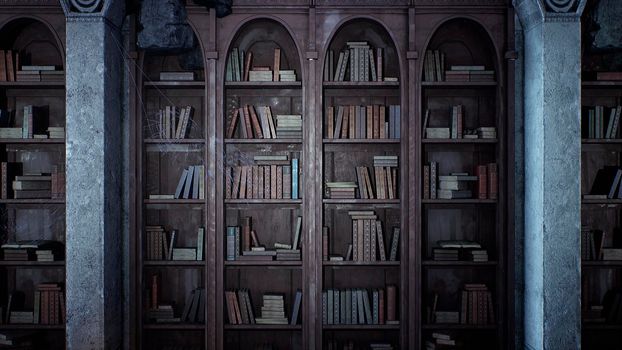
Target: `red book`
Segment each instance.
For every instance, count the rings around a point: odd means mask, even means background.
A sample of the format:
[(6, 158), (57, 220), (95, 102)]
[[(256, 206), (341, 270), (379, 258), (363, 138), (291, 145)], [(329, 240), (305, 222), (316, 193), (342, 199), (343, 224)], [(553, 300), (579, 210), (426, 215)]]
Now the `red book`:
[(322, 257), (323, 261), (328, 261), (329, 257), (329, 240), (328, 227), (323, 227), (322, 236)]
[(243, 251), (250, 251), (251, 249), (251, 234), (252, 218), (250, 217), (246, 217), (242, 219), (242, 235)]
[(485, 165), (478, 165), (476, 169), (476, 175), (478, 179), (478, 198), (481, 199), (486, 199), (487, 197), (487, 190), (488, 186), (487, 181), (487, 166)]
[(16, 81), (15, 80), (15, 73), (13, 62), (13, 55), (12, 51), (7, 51), (6, 54), (6, 65), (7, 77), (7, 81), (12, 82)]
[(459, 139), (463, 137), (463, 112), (464, 108), (462, 105), (458, 105), (457, 112), (457, 138), (459, 138)]
[(258, 119), (257, 115), (253, 106), (252, 105), (248, 107), (250, 113), (251, 119), (256, 138), (264, 138), (264, 136), (262, 132), (261, 126)]
[(232, 195), (232, 167), (226, 167), (224, 177), (225, 175), (225, 197), (226, 199), (230, 199)]
[(491, 199), (497, 199), (498, 177), (497, 168), (497, 164), (495, 163), (491, 163), (489, 164), (488, 165), (488, 198)]
[(41, 291), (40, 312), (41, 312), (40, 319), (40, 323), (45, 325), (49, 324), (49, 311), (48, 307), (49, 301), (49, 291)]
[(618, 80), (622, 80), (622, 72), (597, 72), (597, 80), (613, 80), (611, 81)]
[(397, 291), (395, 286), (393, 285), (389, 285), (386, 287), (387, 293), (387, 306), (386, 304), (387, 311), (387, 315), (386, 320), (389, 321), (395, 321), (397, 320), (396, 315), (396, 305)]
[(253, 136), (250, 118), (249, 106), (247, 105), (243, 107), (244, 121), (244, 125), (246, 132), (246, 138), (250, 139), (254, 138)]
[(151, 307), (152, 309), (156, 309), (158, 305), (158, 278), (157, 274), (152, 276), (151, 293)]
[(235, 108), (233, 111), (230, 123), (227, 129), (226, 138), (233, 138), (233, 137), (238, 119), (239, 115), (239, 109)]
[(0, 81), (7, 81), (6, 67), (5, 56), (5, 52), (4, 50), (0, 50)]

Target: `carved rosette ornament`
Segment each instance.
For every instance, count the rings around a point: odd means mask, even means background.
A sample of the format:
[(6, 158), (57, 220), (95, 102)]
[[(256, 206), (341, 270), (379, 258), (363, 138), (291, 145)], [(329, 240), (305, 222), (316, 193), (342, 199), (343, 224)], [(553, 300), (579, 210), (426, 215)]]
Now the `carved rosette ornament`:
[(104, 0), (62, 0), (61, 3), (65, 11), (66, 15), (72, 14), (76, 15), (83, 14), (97, 14), (103, 11), (104, 4)]
[(553, 12), (562, 13), (566, 13), (573, 9), (577, 3), (577, 0), (545, 0), (546, 5), (548, 10)]

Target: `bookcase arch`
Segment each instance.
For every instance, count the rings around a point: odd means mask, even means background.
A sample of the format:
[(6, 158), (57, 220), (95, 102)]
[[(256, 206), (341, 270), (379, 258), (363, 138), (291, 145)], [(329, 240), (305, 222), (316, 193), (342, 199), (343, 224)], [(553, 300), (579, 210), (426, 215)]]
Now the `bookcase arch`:
[[(499, 50), (488, 27), (477, 18), (469, 16), (452, 16), (443, 19), (436, 24), (431, 31), (424, 45), (423, 54), (428, 50), (435, 50), (440, 49), (444, 46), (451, 46), (452, 53), (457, 49), (461, 49), (462, 53), (468, 53), (472, 56), (470, 62), (462, 61), (455, 63), (461, 65), (469, 65), (482, 64), (493, 67), (496, 74), (501, 71)], [(426, 61), (422, 58), (419, 62), (419, 70), (422, 77)], [(456, 27), (460, 25), (465, 26), (466, 31)], [(448, 61), (446, 65), (451, 65), (453, 61)], [(477, 58), (483, 58), (483, 60), (478, 61)], [(483, 36), (485, 40), (477, 40), (482, 38)]]
[[(325, 43), (320, 67), (324, 67), (326, 63), (326, 52), (333, 49), (336, 53), (344, 46), (348, 38), (359, 37), (365, 38), (369, 42), (372, 47), (381, 47), (385, 49), (391, 48), (391, 51), (385, 51), (384, 57), (392, 59), (384, 62), (384, 67), (392, 67), (392, 70), (385, 70), (385, 76), (394, 76), (401, 82), (401, 77), (406, 76), (402, 72), (403, 63), (402, 50), (399, 46), (399, 42), (389, 27), (380, 19), (373, 16), (368, 16), (356, 15), (344, 18), (335, 25), (333, 30), (329, 34)], [(370, 27), (364, 27), (366, 23)], [(324, 81), (327, 78), (323, 77)]]
[[(4, 22), (0, 23), (0, 47), (4, 49), (12, 49), (22, 54), (20, 62), (35, 65), (54, 65), (58, 67), (64, 67), (65, 63), (65, 52), (63, 43), (51, 24), (42, 18), (35, 16), (23, 16), (21, 15), (8, 18)], [(31, 53), (36, 52), (36, 56)]]
[[(225, 47), (228, 54), (236, 47), (246, 52), (251, 51), (254, 53), (253, 62), (256, 62), (257, 57), (256, 52), (261, 53), (269, 53), (265, 56), (259, 56), (259, 65), (272, 66), (274, 48), (280, 48), (282, 56), (280, 64), (282, 69), (292, 69), (297, 72), (300, 79), (304, 81), (304, 70), (305, 66), (302, 63), (301, 47), (295, 33), (287, 22), (280, 18), (275, 16), (252, 16), (241, 22), (236, 26), (228, 40)], [(220, 68), (221, 76), (225, 78), (228, 60), (223, 59)]]

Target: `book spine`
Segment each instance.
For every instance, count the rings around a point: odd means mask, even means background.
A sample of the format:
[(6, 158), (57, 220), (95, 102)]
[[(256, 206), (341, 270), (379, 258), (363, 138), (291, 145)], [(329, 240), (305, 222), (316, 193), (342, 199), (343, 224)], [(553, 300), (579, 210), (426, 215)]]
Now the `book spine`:
[(430, 165), (430, 199), (436, 199), (437, 197), (437, 163), (435, 162), (431, 162)]
[(488, 165), (488, 198), (491, 199), (497, 199), (498, 178), (497, 173), (497, 164), (495, 163), (491, 163), (489, 164)]
[(353, 253), (353, 261), (356, 261), (355, 262), (360, 260), (358, 252), (358, 239), (359, 241), (358, 232), (358, 220), (352, 220), (352, 242), (353, 250), (352, 255)]
[(328, 227), (323, 227), (322, 232), (322, 260), (324, 261), (328, 261), (329, 259), (329, 236)]
[(430, 199), (430, 165), (424, 165), (423, 170), (424, 174), (423, 175), (423, 199)]
[(277, 194), (276, 198), (281, 199), (283, 198), (283, 172), (282, 174), (283, 167), (281, 166), (277, 166), (277, 171), (276, 176), (277, 180), (276, 191), (277, 189)]
[(334, 106), (329, 106), (327, 112), (327, 124), (326, 137), (330, 139), (334, 138)]
[(377, 48), (377, 53), (376, 57), (377, 61), (377, 80), (379, 81), (383, 81), (383, 73), (384, 75), (383, 68), (383, 49), (381, 48)]
[(273, 77), (273, 81), (279, 81), (280, 76), (280, 63), (281, 49), (279, 48), (275, 48), (274, 51), (274, 58)]
[(291, 187), (292, 185), (291, 194), (291, 198), (294, 199), (298, 199), (299, 197), (298, 188), (299, 190), (299, 165), (298, 160), (299, 159), (296, 158), (292, 159), (291, 177), (292, 175)]
[(396, 306), (397, 292), (396, 287), (392, 285), (388, 285), (386, 288), (387, 294), (387, 321), (395, 321), (397, 320), (396, 315)]
[(478, 179), (478, 198), (481, 199), (486, 199), (487, 197), (488, 184), (487, 183), (487, 166), (485, 165), (479, 165), (476, 169), (476, 175)]

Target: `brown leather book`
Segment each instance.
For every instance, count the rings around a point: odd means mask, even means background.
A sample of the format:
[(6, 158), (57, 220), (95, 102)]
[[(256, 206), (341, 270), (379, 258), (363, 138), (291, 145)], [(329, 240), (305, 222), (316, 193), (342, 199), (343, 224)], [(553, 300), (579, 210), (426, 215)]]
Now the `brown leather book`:
[(242, 320), (240, 306), (238, 303), (238, 301), (235, 292), (232, 292), (231, 297), (234, 308), (235, 314), (236, 316), (237, 324), (242, 324)]
[(225, 299), (227, 308), (227, 312), (229, 321), (229, 325), (230, 324), (234, 325), (237, 324), (237, 320), (235, 315), (235, 311), (232, 303), (231, 296), (231, 291), (225, 291)]
[(243, 107), (244, 121), (244, 125), (246, 132), (246, 138), (250, 139), (254, 138), (250, 119), (250, 114), (249, 107), (250, 106), (246, 105)]
[(487, 191), (488, 187), (487, 180), (487, 166), (485, 165), (478, 165), (476, 168), (476, 175), (478, 179), (477, 183), (478, 191), (478, 198), (481, 199), (486, 199), (487, 197)]
[(273, 77), (273, 81), (279, 81), (280, 79), (280, 60), (281, 52), (280, 48), (275, 48), (274, 51), (274, 58)]
[(371, 140), (374, 136), (373, 129), (374, 122), (373, 124), (373, 107), (372, 105), (368, 105), (366, 110), (366, 138)]
[(334, 135), (334, 108), (335, 107), (331, 106), (327, 108), (327, 124), (326, 137), (330, 139), (332, 139)]
[(252, 166), (248, 165), (249, 166), (245, 166), (246, 170), (246, 198), (249, 199), (253, 199), (253, 179)]
[(259, 173), (258, 175), (259, 170), (257, 165), (252, 165), (254, 166), (251, 166), (253, 178), (252, 176), (252, 195), (255, 199), (259, 198), (259, 180)]
[(343, 118), (341, 126), (341, 136), (340, 138), (344, 139), (348, 138), (349, 122), (350, 115), (349, 114), (349, 110), (348, 106), (344, 106), (343, 109)]
[(264, 198), (266, 199), (270, 199), (272, 198), (271, 193), (271, 167), (269, 166), (263, 166), (264, 172)]
[(236, 166), (234, 167), (233, 168), (233, 178), (231, 198), (240, 198), (239, 192), (242, 172), (242, 168), (240, 166)]
[(41, 291), (40, 312), (41, 312), (40, 318), (40, 323), (45, 325), (50, 324), (49, 311), (49, 296), (50, 292), (46, 290), (42, 290), (44, 291)]
[(7, 81), (11, 82), (15, 82), (15, 69), (13, 61), (13, 52), (9, 50), (10, 51), (6, 51), (6, 56), (5, 54), (6, 60)]
[(497, 168), (497, 164), (495, 163), (491, 163), (489, 164), (488, 165), (488, 198), (491, 199), (497, 199), (498, 177)]
[(248, 81), (249, 79), (249, 73), (252, 62), (252, 55), (253, 57), (252, 51), (248, 51), (246, 54), (246, 60), (244, 68), (243, 77), (243, 81)]
[(380, 262), (381, 261), (386, 261), (386, 253), (384, 241), (384, 236), (382, 228), (382, 224), (380, 220), (375, 221), (376, 228), (377, 242)]
[(276, 186), (277, 196), (276, 198), (281, 199), (283, 198), (283, 167), (281, 166), (277, 166), (277, 174), (276, 179), (277, 177), (277, 182)]
[(364, 183), (364, 178), (363, 176), (361, 167), (356, 167), (355, 169), (357, 178), (359, 194), (359, 198), (363, 199), (367, 199), (368, 198), (365, 184)]
[(322, 232), (322, 260), (324, 261), (328, 261), (329, 257), (329, 238), (328, 227), (323, 227)]
[(274, 120), (271, 112), (271, 108), (268, 106), (266, 106), (265, 109), (265, 115), (268, 121), (269, 128), (271, 133), (271, 138), (277, 138), (276, 129), (274, 124)]
[(387, 315), (386, 320), (389, 321), (395, 321), (397, 320), (396, 315), (397, 311), (396, 309), (397, 291), (396, 286), (392, 285), (388, 285), (386, 288), (387, 294)]
[(264, 136), (262, 132), (261, 126), (258, 119), (254, 106), (250, 105), (248, 106), (254, 131), (255, 131), (255, 138), (259, 138), (260, 139), (264, 138)]
[(352, 105), (350, 106), (349, 107), (349, 137), (350, 139), (354, 139), (356, 135), (355, 134), (356, 127), (355, 116), (355, 107), (357, 106)]
[(257, 198), (261, 199), (265, 199), (265, 195), (264, 188), (265, 190), (264, 179), (264, 173), (265, 171), (263, 166), (257, 166), (257, 172), (258, 174), (257, 179), (257, 183), (258, 191)]
[(352, 258), (354, 262), (359, 261), (358, 246), (358, 220), (352, 220), (352, 248), (353, 246), (352, 253)]
[(277, 165), (270, 165), (270, 175), (271, 173), (270, 180), (270, 197), (273, 199), (277, 199), (277, 171)]
[(364, 180), (367, 187), (367, 190), (368, 198), (371, 199), (377, 198), (377, 194), (375, 197), (374, 193), (368, 167), (362, 167), (365, 179), (366, 180)]
[(382, 139), (386, 139), (387, 137), (385, 126), (386, 118), (386, 108), (384, 105), (380, 105), (379, 108), (379, 138)]
[(4, 50), (0, 50), (0, 81), (7, 81), (5, 54), (5, 52)]

